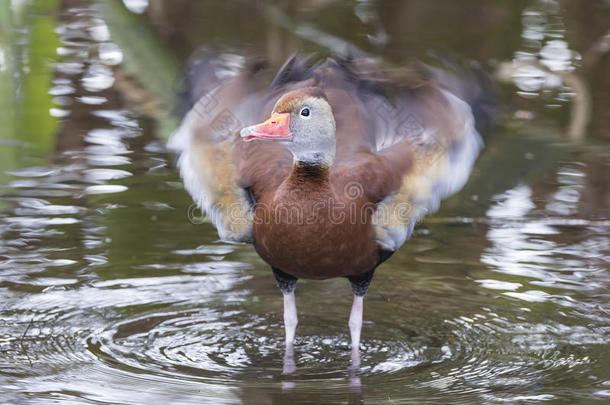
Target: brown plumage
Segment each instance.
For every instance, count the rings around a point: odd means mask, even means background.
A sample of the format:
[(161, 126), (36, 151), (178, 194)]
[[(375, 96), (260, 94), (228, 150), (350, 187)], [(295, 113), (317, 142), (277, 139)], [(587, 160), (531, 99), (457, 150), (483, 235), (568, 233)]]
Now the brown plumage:
[[(354, 58), (330, 59), (314, 66), (295, 56), (286, 63), (271, 83), (265, 71), (246, 63), (231, 77), (221, 80), (215, 72), (216, 63), (198, 63), (198, 78), (209, 84), (201, 99), (186, 116), (181, 127), (173, 136), (169, 145), (181, 153), (179, 165), (187, 188), (215, 225), (222, 239), (253, 243), (257, 252), (273, 268), (284, 294), (291, 294), (297, 278), (321, 279), (349, 275), (356, 296), (363, 296), (374, 268), (400, 246), (410, 235), (417, 220), (438, 208), (441, 199), (460, 189), (466, 180), (482, 144), (474, 125), (474, 117), (467, 103), (445, 86), (438, 70), (434, 75), (415, 69), (386, 71), (370, 60)], [(285, 310), (293, 311), (296, 325), (296, 312), (289, 300)], [(361, 307), (355, 306), (356, 320), (362, 315)], [(356, 344), (360, 337), (353, 329)], [(291, 334), (287, 323), (287, 343)], [(467, 83), (462, 88), (473, 90)]]
[(321, 279), (332, 277), (353, 275), (370, 271), (377, 262), (379, 248), (375, 242), (375, 234), (370, 220), (376, 207), (366, 196), (349, 197), (345, 191), (346, 178), (342, 177), (343, 170), (329, 172), (328, 168), (313, 168), (303, 164), (295, 164), (289, 176), (275, 191), (261, 194), (255, 213), (254, 227), (255, 247), (260, 256), (272, 266), (299, 278), (308, 278)]

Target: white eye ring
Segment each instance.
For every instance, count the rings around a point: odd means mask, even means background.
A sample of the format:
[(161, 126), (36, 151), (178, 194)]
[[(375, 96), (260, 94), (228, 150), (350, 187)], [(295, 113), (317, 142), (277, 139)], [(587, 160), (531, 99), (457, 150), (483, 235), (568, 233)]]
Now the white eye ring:
[(306, 106), (301, 109), (299, 114), (302, 119), (307, 119), (311, 118), (311, 108), (307, 106)]

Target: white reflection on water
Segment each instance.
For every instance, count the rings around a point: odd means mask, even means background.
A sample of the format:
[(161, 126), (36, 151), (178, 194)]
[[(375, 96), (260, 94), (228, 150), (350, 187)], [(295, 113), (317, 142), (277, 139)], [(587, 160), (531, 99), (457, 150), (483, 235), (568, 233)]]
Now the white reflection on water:
[(149, 6), (149, 0), (123, 0), (123, 2), (128, 9), (133, 12), (139, 14), (141, 14), (145, 12)]
[[(494, 245), (484, 251), (481, 260), (496, 271), (520, 278), (504, 280), (477, 280), (483, 287), (498, 290), (505, 290), (503, 295), (529, 302), (544, 302), (550, 300), (565, 307), (574, 307), (583, 304), (574, 302), (573, 296), (576, 292), (587, 293), (602, 290), (609, 277), (604, 270), (608, 260), (607, 253), (610, 249), (610, 241), (607, 237), (607, 227), (584, 221), (580, 224), (563, 217), (578, 214), (586, 175), (573, 164), (567, 167), (559, 168), (557, 178), (557, 190), (552, 192), (543, 207), (536, 207), (531, 187), (521, 185), (494, 197), (495, 203), (486, 213), (490, 219), (487, 238)], [(549, 221), (548, 213), (562, 216), (557, 221)]]
[(122, 62), (123, 58), (123, 54), (120, 48), (115, 44), (110, 42), (106, 42), (99, 45), (99, 56), (101, 62), (107, 65), (118, 65)]
[(570, 48), (566, 38), (566, 30), (560, 11), (560, 4), (553, 0), (539, 0), (523, 11), (522, 16), (522, 48), (515, 52), (510, 66), (504, 66), (505, 72), (501, 71), (500, 76), (506, 75), (511, 77), (513, 82), (520, 90), (518, 94), (526, 98), (539, 97), (542, 93), (553, 91), (553, 98), (557, 101), (569, 101), (571, 94), (569, 88), (562, 78), (562, 74), (573, 71), (581, 60), (580, 54)]
[(97, 185), (95, 186), (90, 186), (86, 188), (85, 192), (90, 195), (101, 194), (105, 194), (116, 193), (126, 191), (128, 187), (120, 185)]
[(557, 191), (552, 196), (550, 200), (546, 205), (546, 210), (552, 213), (564, 216), (573, 215), (577, 213), (578, 209), (577, 205), (581, 198), (581, 194), (584, 189), (585, 177), (584, 173), (580, 170), (574, 167), (564, 168), (558, 173), (558, 181), (560, 185)]
[(83, 86), (87, 91), (94, 92), (104, 90), (110, 88), (114, 83), (114, 77), (112, 71), (108, 68), (102, 65), (91, 65), (87, 70), (84, 75), (82, 81)]
[(531, 200), (531, 196), (532, 192), (529, 186), (521, 185), (513, 189), (506, 192), (499, 196), (495, 196), (494, 199), (498, 202), (490, 208), (486, 213), (489, 218), (500, 218), (504, 219), (511, 218), (517, 218), (525, 216), (530, 210), (534, 208), (534, 204)]

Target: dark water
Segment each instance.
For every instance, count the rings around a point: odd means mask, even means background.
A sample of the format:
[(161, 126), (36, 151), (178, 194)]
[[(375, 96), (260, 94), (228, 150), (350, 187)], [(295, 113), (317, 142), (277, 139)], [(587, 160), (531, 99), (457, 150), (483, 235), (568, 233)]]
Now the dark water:
[[(0, 403), (148, 404), (157, 403), (515, 403), (608, 401), (610, 396), (610, 265), (610, 56), (608, 52), (610, 9), (608, 2), (501, 1), (429, 2), (322, 1), (298, 3), (159, 1), (25, 1), (0, 2)], [(350, 372), (347, 319), (352, 295), (346, 280), (301, 281), (297, 290), (299, 317), (295, 374), (283, 376), (282, 299), (267, 268), (250, 247), (219, 244), (214, 228), (198, 217), (165, 149), (165, 140), (176, 124), (178, 69), (192, 51), (204, 43), (265, 56), (277, 65), (296, 48), (326, 53), (347, 43), (398, 64), (410, 56), (428, 60), (433, 51), (470, 57), (495, 75), (504, 93), (503, 122), (488, 135), (487, 145), (465, 190), (445, 202), (442, 210), (419, 225), (413, 238), (381, 268), (366, 299), (361, 369)]]

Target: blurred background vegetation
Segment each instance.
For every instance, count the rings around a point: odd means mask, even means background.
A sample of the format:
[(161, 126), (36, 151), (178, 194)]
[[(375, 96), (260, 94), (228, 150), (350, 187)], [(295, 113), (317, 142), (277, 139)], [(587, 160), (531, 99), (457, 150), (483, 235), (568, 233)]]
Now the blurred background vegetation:
[[(85, 3), (99, 8), (113, 40), (123, 53), (120, 76), (136, 83), (143, 93), (135, 93), (133, 85), (115, 86), (127, 101), (147, 104), (147, 113), (160, 120), (159, 136), (166, 137), (176, 122), (164, 122), (176, 109), (176, 96), (181, 70), (191, 53), (202, 45), (212, 45), (266, 57), (277, 67), (292, 51), (316, 52), (322, 56), (333, 51), (343, 52), (348, 44), (369, 54), (397, 63), (414, 58), (425, 61), (438, 54), (458, 55), (478, 62), (508, 86), (505, 93), (507, 104), (522, 117), (548, 118), (574, 138), (610, 139), (609, 116), (610, 68), (607, 55), (610, 14), (607, 1), (480, 1), (343, 1), (321, 0), (304, 3), (284, 1), (229, 1), (225, 2), (176, 0), (112, 0), (91, 3), (84, 0), (25, 1), (0, 4), (2, 67), (0, 78), (3, 139), (12, 139), (48, 151), (57, 146), (57, 135), (65, 131), (59, 119), (48, 112), (54, 108), (51, 90), (55, 64), (62, 59), (57, 29), (61, 12)], [(569, 114), (570, 109), (579, 111), (578, 118)], [(5, 162), (16, 157), (6, 156)]]

